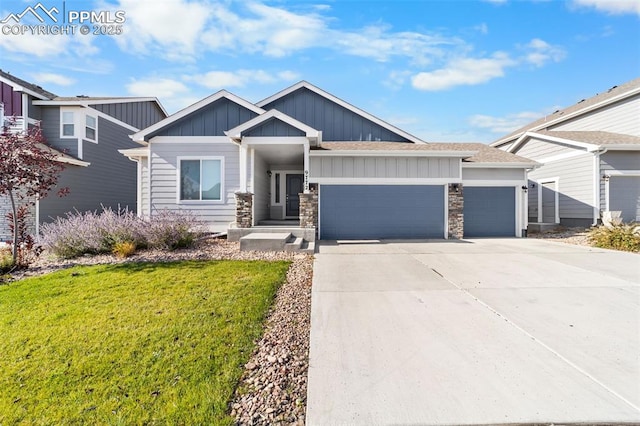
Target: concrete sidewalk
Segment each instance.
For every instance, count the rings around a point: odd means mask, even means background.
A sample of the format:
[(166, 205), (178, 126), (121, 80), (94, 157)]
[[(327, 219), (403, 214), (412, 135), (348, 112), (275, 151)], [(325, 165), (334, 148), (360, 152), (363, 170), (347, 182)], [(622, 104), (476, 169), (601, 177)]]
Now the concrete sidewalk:
[(640, 422), (640, 256), (530, 239), (481, 239), (462, 242), (441, 242), (323, 243), (314, 265), (311, 341), (307, 412), (308, 425), (369, 424), (477, 424), (549, 422)]

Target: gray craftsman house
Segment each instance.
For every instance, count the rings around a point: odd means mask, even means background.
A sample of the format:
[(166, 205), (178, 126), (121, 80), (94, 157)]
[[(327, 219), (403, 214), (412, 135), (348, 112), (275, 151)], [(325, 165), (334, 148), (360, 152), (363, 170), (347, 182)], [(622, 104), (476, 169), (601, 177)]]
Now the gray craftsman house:
[(534, 161), (481, 144), (428, 143), (306, 82), (302, 81), (255, 104), (226, 91), (220, 91), (131, 136), (139, 147), (120, 151), (138, 164), (138, 212), (144, 216), (151, 216), (164, 209), (193, 211), (215, 231), (227, 231), (231, 241), (247, 235), (276, 233), (303, 243), (321, 239), (456, 238), (466, 236), (520, 236), (527, 225), (526, 198), (527, 170), (537, 165)]
[[(136, 183), (138, 179), (136, 165), (122, 156), (117, 150), (137, 146), (128, 136), (163, 119), (168, 115), (156, 98), (128, 98), (60, 97), (33, 84), (0, 70), (0, 121), (12, 124), (10, 131), (20, 133), (33, 126), (40, 126), (48, 144), (59, 153), (58, 160), (66, 164), (58, 185), (70, 189), (69, 195), (61, 198), (55, 195), (55, 189), (50, 196), (37, 201), (30, 215), (30, 230), (37, 235), (40, 224), (74, 211), (101, 211), (103, 206), (114, 208), (128, 208), (135, 211), (138, 204)], [(4, 216), (9, 210), (8, 197), (0, 197), (0, 242), (10, 240), (11, 236)]]
[(528, 209), (529, 223), (558, 224), (570, 226), (587, 226), (598, 223), (604, 211), (618, 211), (625, 222), (640, 221), (640, 78), (608, 90), (544, 117), (490, 144), (500, 149), (535, 160), (542, 165), (529, 173)]

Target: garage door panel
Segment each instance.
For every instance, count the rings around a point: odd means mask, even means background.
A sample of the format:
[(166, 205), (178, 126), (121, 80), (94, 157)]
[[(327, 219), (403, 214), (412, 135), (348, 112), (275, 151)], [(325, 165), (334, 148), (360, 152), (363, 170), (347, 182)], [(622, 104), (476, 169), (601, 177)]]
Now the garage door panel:
[(621, 211), (623, 222), (629, 222), (638, 221), (640, 217), (640, 176), (611, 176), (609, 184), (609, 209), (612, 211)]
[(463, 207), (464, 217), (464, 237), (488, 237), (511, 236), (515, 236), (515, 192), (514, 187), (467, 187), (464, 188), (464, 203)]
[(320, 230), (322, 239), (379, 239), (402, 238), (444, 238), (444, 186), (389, 185), (321, 185), (320, 190)]

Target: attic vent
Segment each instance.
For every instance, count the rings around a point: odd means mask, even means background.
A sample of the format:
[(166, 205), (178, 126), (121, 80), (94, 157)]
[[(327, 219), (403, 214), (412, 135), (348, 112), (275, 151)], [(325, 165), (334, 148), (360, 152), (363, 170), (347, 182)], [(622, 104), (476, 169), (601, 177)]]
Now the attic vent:
[(552, 113), (555, 114), (556, 114), (560, 112), (560, 110), (556, 110)]
[(578, 102), (577, 103), (579, 104), (585, 101), (585, 99), (583, 99)]
[(612, 87), (607, 91), (610, 92), (619, 86), (617, 86), (617, 85)]
[(89, 96), (85, 95), (78, 95), (75, 97), (80, 98), (89, 98)]

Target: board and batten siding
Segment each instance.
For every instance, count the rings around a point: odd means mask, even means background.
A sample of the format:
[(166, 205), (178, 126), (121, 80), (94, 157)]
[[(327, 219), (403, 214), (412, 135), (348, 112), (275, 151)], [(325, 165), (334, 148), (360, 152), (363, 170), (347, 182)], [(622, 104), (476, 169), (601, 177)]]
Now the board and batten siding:
[(233, 128), (257, 116), (258, 114), (225, 98), (221, 98), (175, 122), (164, 127), (156, 132), (148, 135), (149, 139), (155, 136), (225, 136), (224, 132)]
[[(608, 171), (619, 170), (625, 170), (627, 171), (636, 170), (640, 171), (640, 152), (636, 151), (613, 151), (600, 155), (600, 175), (606, 175)], [(602, 211), (606, 210), (606, 198), (605, 181), (600, 178), (600, 208)]]
[(308, 89), (303, 87), (264, 106), (264, 110), (276, 109), (315, 129), (323, 131), (323, 141), (376, 141), (409, 142), (407, 139), (391, 131)]
[(640, 93), (632, 97), (606, 106), (549, 128), (549, 130), (562, 131), (602, 131), (640, 136), (640, 103)]
[(513, 181), (519, 181), (524, 182), (526, 175), (526, 170), (523, 168), (476, 168), (464, 168), (463, 166), (462, 173), (463, 184), (472, 183), (475, 181), (495, 181), (499, 183), (506, 180)]
[(557, 161), (550, 162), (528, 173), (529, 180), (539, 182), (551, 178), (558, 178), (559, 206), (560, 223), (569, 223), (570, 219), (593, 219), (594, 185), (594, 162), (592, 153), (585, 154)]
[(537, 161), (544, 158), (568, 153), (575, 152), (577, 148), (574, 146), (561, 144), (559, 143), (542, 140), (535, 138), (531, 138), (514, 152), (514, 154), (527, 158), (529, 158)]
[[(90, 211), (101, 211), (103, 206), (114, 210), (126, 208), (136, 213), (137, 205), (137, 165), (119, 153), (118, 149), (126, 149), (140, 147), (129, 138), (131, 131), (99, 116), (98, 121), (99, 143), (84, 142), (83, 159), (91, 164), (87, 167), (67, 165), (61, 174), (58, 186), (45, 198), (40, 201), (40, 222), (50, 222), (53, 218), (63, 216), (68, 212), (77, 210), (81, 212)], [(59, 198), (56, 194), (58, 187), (69, 187), (69, 195)]]
[(242, 136), (247, 136), (254, 137), (258, 136), (269, 137), (276, 137), (305, 136), (305, 133), (301, 130), (294, 127), (280, 120), (274, 118), (243, 132)]
[(338, 157), (310, 157), (310, 179), (327, 178), (364, 178), (389, 179), (400, 178), (415, 179), (460, 178), (460, 159), (456, 158), (414, 157)]
[(91, 105), (91, 108), (95, 109), (132, 126), (139, 129), (143, 129), (152, 125), (164, 119), (165, 115), (156, 102), (145, 101), (143, 102), (107, 103), (103, 104)]
[[(202, 220), (211, 225), (227, 224), (235, 221), (235, 194), (239, 189), (240, 185), (239, 178), (239, 150), (237, 146), (231, 143), (214, 143), (210, 144), (181, 142), (155, 144), (150, 143), (151, 210), (151, 216), (164, 209), (173, 211), (188, 210), (194, 213)], [(178, 203), (178, 196), (177, 157), (207, 157), (210, 156), (224, 156), (224, 186), (222, 194), (222, 202), (192, 202)]]

